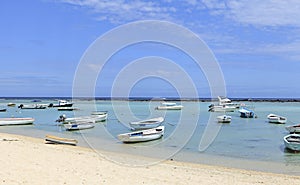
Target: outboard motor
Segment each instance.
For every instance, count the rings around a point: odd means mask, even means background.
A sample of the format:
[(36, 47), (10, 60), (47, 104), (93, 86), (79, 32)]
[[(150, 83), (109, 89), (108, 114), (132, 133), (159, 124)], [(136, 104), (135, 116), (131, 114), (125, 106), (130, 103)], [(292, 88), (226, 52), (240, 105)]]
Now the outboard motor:
[(65, 114), (62, 115), (61, 116), (60, 114), (59, 119), (56, 120), (56, 122), (63, 122), (66, 118)]

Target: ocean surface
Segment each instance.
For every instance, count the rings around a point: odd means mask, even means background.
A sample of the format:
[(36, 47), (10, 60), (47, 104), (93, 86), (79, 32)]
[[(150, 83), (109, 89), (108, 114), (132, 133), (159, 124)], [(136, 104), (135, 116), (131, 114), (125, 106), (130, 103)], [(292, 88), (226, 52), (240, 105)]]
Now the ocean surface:
[[(226, 114), (232, 116), (232, 122), (228, 124), (223, 124), (217, 123), (215, 117), (221, 113), (208, 112), (208, 107), (212, 102), (184, 101), (175, 102), (184, 106), (183, 110), (179, 111), (167, 111), (155, 110), (156, 106), (160, 105), (160, 101), (132, 101), (110, 100), (74, 100), (74, 107), (81, 109), (77, 111), (59, 111), (55, 108), (39, 109), (20, 109), (16, 107), (20, 104), (32, 104), (39, 103), (43, 104), (58, 103), (52, 99), (41, 99), (41, 102), (33, 102), (29, 99), (0, 99), (0, 108), (7, 108), (7, 112), (0, 112), (0, 117), (32, 117), (36, 119), (33, 125), (15, 126), (0, 126), (0, 132), (29, 136), (39, 138), (44, 138), (46, 134), (50, 134), (62, 137), (79, 139), (79, 146), (94, 148), (96, 153), (112, 161), (120, 164), (137, 166), (154, 164), (163, 160), (173, 160), (247, 169), (288, 174), (296, 175), (300, 175), (300, 153), (295, 153), (287, 150), (284, 146), (283, 137), (289, 133), (285, 130), (285, 126), (295, 124), (300, 122), (300, 102), (252, 102), (246, 101), (237, 103), (244, 103), (247, 107), (255, 112), (258, 118), (241, 118), (238, 110)], [(161, 139), (149, 142), (130, 144), (124, 144), (117, 139), (117, 135), (123, 133), (130, 132), (128, 125), (129, 122), (160, 116), (164, 116), (165, 135)], [(80, 131), (67, 131), (56, 121), (60, 115), (64, 114), (68, 117), (84, 115), (89, 115), (93, 111), (108, 111), (108, 121), (97, 123), (94, 128)], [(102, 151), (130, 154), (154, 158), (151, 162), (144, 163), (139, 161), (115, 158)], [(267, 115), (271, 113), (281, 115), (288, 118), (288, 122), (284, 125), (267, 123)], [(203, 151), (199, 151), (199, 145), (201, 142), (207, 145)], [(7, 107), (8, 102), (16, 103), (15, 107)]]

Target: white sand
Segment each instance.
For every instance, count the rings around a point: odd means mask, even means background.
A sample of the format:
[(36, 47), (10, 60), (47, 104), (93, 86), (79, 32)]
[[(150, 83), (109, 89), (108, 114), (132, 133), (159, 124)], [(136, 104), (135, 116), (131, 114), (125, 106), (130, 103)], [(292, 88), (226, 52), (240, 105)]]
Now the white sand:
[[(238, 184), (245, 185), (261, 184), (300, 185), (300, 177), (294, 176), (259, 172), (196, 164), (168, 161), (162, 162), (156, 165), (141, 167), (131, 167), (119, 165), (103, 158), (92, 150), (75, 146), (55, 145), (44, 144), (44, 140), (32, 138), (0, 133), (0, 162), (1, 166), (0, 175), (0, 184), (52, 184), (73, 184), (71, 185), (80, 184), (142, 184), (199, 184), (204, 185), (208, 184), (219, 185), (233, 185)], [(120, 154), (110, 154), (114, 155), (123, 156)]]

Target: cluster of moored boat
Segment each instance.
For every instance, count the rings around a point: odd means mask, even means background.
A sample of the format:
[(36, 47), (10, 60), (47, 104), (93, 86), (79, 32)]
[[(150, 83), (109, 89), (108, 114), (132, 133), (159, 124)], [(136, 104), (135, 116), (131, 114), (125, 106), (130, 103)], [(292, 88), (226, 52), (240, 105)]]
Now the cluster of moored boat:
[[(233, 103), (231, 100), (226, 97), (220, 96), (218, 96), (219, 103), (217, 104), (213, 104), (209, 105), (209, 110), (207, 111), (214, 112), (225, 112), (223, 113), (230, 112), (234, 112), (234, 111), (239, 109), (240, 115), (240, 117), (245, 118), (253, 118), (257, 117), (255, 113), (252, 110), (248, 109), (245, 106), (247, 105), (243, 104)], [(220, 123), (230, 123), (232, 118), (231, 116), (225, 114), (223, 115), (217, 116), (217, 121)]]
[[(132, 132), (117, 135), (118, 139), (125, 143), (142, 142), (154, 140), (161, 138), (164, 134), (165, 128), (166, 127), (161, 125), (164, 121), (164, 117), (156, 117), (158, 118), (153, 118), (144, 120), (131, 122), (129, 123), (131, 130), (135, 130)], [(181, 105), (177, 105), (176, 103), (170, 102), (164, 102), (160, 104), (162, 105), (156, 107), (155, 109), (158, 110), (180, 110), (184, 107)]]
[[(218, 98), (219, 100), (219, 104), (215, 105), (213, 104), (209, 106), (209, 111), (214, 112), (232, 112), (237, 109), (239, 109), (240, 115), (240, 117), (245, 118), (255, 118), (257, 117), (255, 113), (251, 110), (246, 108), (244, 104), (233, 104), (229, 98), (219, 96)], [(284, 136), (283, 140), (284, 140), (285, 147), (293, 151), (300, 151), (300, 124), (296, 124), (296, 125), (285, 126), (286, 130), (290, 133), (288, 135)], [(287, 122), (287, 118), (279, 115), (273, 114), (268, 114), (267, 117), (269, 123), (280, 124), (284, 124)], [(217, 121), (220, 123), (230, 123), (231, 121), (231, 116), (229, 116), (225, 114), (226, 115), (217, 116)]]
[(107, 117), (108, 115), (106, 111), (101, 111), (103, 112), (94, 112), (90, 114), (92, 115), (87, 116), (83, 116), (68, 118), (64, 115), (61, 115), (58, 120), (55, 121), (60, 122), (64, 123), (63, 124), (63, 125), (67, 131), (80, 130), (87, 129), (95, 127), (95, 124), (98, 122), (102, 122), (107, 120)]
[[(73, 106), (73, 103), (65, 100), (60, 100), (59, 99), (58, 104), (52, 104), (52, 103), (48, 105), (49, 104), (30, 104), (26, 105), (22, 104), (19, 105), (18, 108), (23, 109), (44, 109), (47, 107), (53, 107), (64, 108), (68, 108)], [(21, 118), (11, 117), (9, 118), (0, 118), (0, 126), (13, 125), (24, 125), (33, 124), (35, 120), (36, 119), (29, 117), (25, 118)], [(8, 103), (7, 106), (9, 107), (13, 107), (17, 105), (14, 103)], [(6, 107), (0, 110), (0, 111), (2, 110), (2, 112), (6, 111)], [(36, 102), (38, 101), (33, 101)]]
[[(56, 104), (51, 103), (49, 104), (33, 103), (35, 104), (20, 104), (18, 107), (18, 108), (23, 109), (46, 109), (47, 107), (50, 108), (57, 108), (57, 110), (62, 111), (66, 111), (70, 110), (70, 111), (74, 110), (78, 110), (78, 108), (72, 107), (74, 103), (73, 102), (69, 102), (66, 100), (58, 100), (58, 103)], [(7, 106), (15, 106), (15, 104), (13, 103), (8, 103)], [(37, 101), (32, 101), (35, 102), (39, 102)]]
[[(127, 133), (117, 135), (118, 139), (125, 143), (139, 142), (143, 142), (157, 139), (161, 138), (164, 134), (165, 127), (161, 125), (165, 119), (162, 117), (153, 118), (139, 121), (130, 122), (129, 125), (132, 131)], [(91, 115), (86, 116), (72, 117), (68, 118), (64, 115), (62, 115), (55, 121), (62, 123), (62, 126), (68, 131), (87, 129), (93, 128), (97, 122), (102, 122), (107, 120), (108, 114), (106, 110), (101, 112), (92, 112)], [(45, 104), (41, 104), (25, 105), (21, 104), (18, 108), (25, 109), (43, 109), (47, 107), (57, 107), (63, 110), (71, 108), (74, 104), (61, 99), (58, 104), (51, 104), (47, 106)], [(35, 118), (0, 118), (0, 126), (5, 125), (22, 125), (33, 124)], [(77, 140), (65, 138), (56, 137), (58, 136), (47, 135), (45, 139), (48, 143), (70, 144), (75, 145), (77, 144)], [(159, 106), (155, 108), (158, 110), (180, 110), (184, 107), (181, 105), (177, 105), (176, 103), (164, 102)], [(15, 106), (15, 104), (9, 102), (8, 106)]]

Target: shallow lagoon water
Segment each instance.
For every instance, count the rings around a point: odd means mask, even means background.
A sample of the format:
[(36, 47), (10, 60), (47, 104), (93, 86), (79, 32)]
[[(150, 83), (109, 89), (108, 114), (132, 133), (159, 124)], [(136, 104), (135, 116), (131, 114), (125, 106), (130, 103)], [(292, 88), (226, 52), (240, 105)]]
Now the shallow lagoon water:
[[(40, 138), (44, 138), (46, 134), (50, 134), (58, 136), (79, 139), (79, 146), (90, 147), (96, 149), (114, 152), (119, 152), (150, 157), (157, 159), (153, 163), (168, 159), (199, 163), (219, 165), (249, 169), (291, 174), (296, 175), (300, 175), (300, 153), (294, 153), (286, 150), (283, 142), (283, 138), (287, 133), (285, 126), (300, 122), (300, 102), (240, 102), (245, 104), (257, 114), (258, 118), (247, 119), (239, 117), (238, 111), (226, 113), (232, 117), (232, 122), (229, 124), (222, 124), (217, 136), (205, 151), (201, 152), (198, 149), (200, 141), (208, 122), (209, 117), (221, 114), (208, 112), (208, 106), (211, 102), (198, 102), (186, 101), (178, 102), (185, 106), (183, 111), (163, 111), (155, 110), (155, 107), (161, 102), (141, 101), (94, 101), (86, 101), (80, 100), (75, 102), (74, 106), (81, 110), (72, 112), (66, 111), (58, 111), (54, 108), (35, 110), (18, 109), (17, 107), (7, 107), (7, 112), (0, 113), (0, 117), (35, 117), (34, 125), (18, 126), (4, 126), (0, 127), (0, 132), (17, 134)], [(164, 138), (158, 140), (144, 143), (129, 144), (124, 144), (116, 139), (116, 136), (121, 133), (130, 132), (128, 126), (128, 122), (140, 119), (144, 119), (157, 116), (164, 116), (166, 121), (162, 124), (166, 126)], [(88, 115), (94, 110), (101, 111), (108, 111), (108, 120), (97, 124), (95, 128), (86, 130), (69, 132), (59, 125), (56, 121), (60, 115), (64, 114), (68, 117), (83, 115)], [(266, 116), (270, 113), (278, 114), (288, 118), (288, 122), (284, 125), (272, 124), (268, 123)], [(13, 100), (1, 100), (0, 106), (4, 107), (9, 102), (13, 102), (17, 104), (31, 104), (30, 100), (22, 99), (17, 99)], [(56, 103), (52, 100), (44, 100), (38, 103)], [(212, 123), (221, 126), (214, 119)], [(114, 160), (108, 156), (104, 156), (110, 160)], [(121, 164), (123, 161), (114, 161)]]

